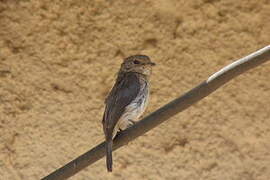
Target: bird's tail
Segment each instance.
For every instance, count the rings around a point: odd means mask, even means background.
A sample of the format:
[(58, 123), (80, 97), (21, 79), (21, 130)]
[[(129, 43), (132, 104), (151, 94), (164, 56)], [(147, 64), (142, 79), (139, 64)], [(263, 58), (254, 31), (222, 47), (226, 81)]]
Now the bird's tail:
[(107, 140), (106, 141), (106, 160), (107, 168), (108, 172), (112, 172), (112, 162), (113, 164), (112, 159), (112, 150), (113, 140), (111, 139)]

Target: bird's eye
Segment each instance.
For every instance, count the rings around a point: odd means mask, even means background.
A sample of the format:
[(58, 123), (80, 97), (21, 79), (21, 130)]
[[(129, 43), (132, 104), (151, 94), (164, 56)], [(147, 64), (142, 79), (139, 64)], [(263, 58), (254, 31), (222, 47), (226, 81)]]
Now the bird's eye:
[(134, 60), (134, 64), (139, 64), (141, 63), (137, 60)]

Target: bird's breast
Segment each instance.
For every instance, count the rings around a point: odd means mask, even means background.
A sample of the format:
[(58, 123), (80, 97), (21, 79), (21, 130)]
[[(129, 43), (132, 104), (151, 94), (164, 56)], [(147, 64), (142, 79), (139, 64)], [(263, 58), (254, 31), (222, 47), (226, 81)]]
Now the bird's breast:
[(122, 130), (126, 128), (131, 123), (128, 121), (132, 121), (135, 122), (140, 120), (140, 116), (142, 115), (145, 110), (148, 103), (149, 95), (149, 86), (147, 82), (145, 82), (141, 84), (141, 87), (139, 92), (135, 99), (126, 107), (124, 112), (119, 121), (119, 122), (121, 125), (121, 127), (120, 127)]

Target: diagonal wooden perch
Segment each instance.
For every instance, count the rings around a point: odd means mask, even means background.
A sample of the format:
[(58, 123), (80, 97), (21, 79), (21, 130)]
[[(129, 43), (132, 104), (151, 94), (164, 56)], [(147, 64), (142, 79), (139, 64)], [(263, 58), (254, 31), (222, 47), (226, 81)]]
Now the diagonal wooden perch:
[[(269, 45), (243, 58), (238, 60), (215, 73), (206, 80), (185, 94), (167, 104), (151, 114), (130, 128), (122, 132), (115, 138), (114, 142), (113, 151), (125, 145), (129, 142), (142, 135), (163, 122), (167, 120), (171, 117), (184, 110), (213, 92), (227, 82), (250, 69), (254, 68), (259, 65), (269, 60), (270, 60), (270, 45)], [(61, 180), (66, 179), (72, 176), (77, 173), (81, 170), (92, 164), (100, 159), (105, 156), (105, 142), (103, 142), (79, 157), (53, 172), (41, 180)], [(104, 166), (104, 172), (105, 170), (105, 164)]]

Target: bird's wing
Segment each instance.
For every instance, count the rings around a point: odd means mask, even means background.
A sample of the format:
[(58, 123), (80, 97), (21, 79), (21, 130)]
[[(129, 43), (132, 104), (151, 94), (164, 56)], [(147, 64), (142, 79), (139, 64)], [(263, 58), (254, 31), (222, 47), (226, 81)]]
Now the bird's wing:
[(106, 137), (107, 138), (112, 138), (113, 129), (121, 116), (124, 113), (126, 106), (130, 104), (137, 96), (139, 92), (140, 88), (140, 84), (138, 76), (134, 73), (128, 72), (130, 73), (121, 74), (123, 75), (119, 76), (115, 84), (105, 102), (106, 104), (105, 110), (103, 118), (103, 126)]

